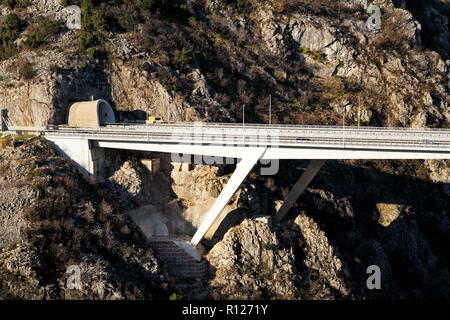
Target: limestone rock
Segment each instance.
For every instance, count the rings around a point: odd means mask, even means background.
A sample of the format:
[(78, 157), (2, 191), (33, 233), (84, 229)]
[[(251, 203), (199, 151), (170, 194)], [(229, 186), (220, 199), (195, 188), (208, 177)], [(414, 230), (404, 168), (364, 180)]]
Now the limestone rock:
[(349, 277), (349, 272), (344, 262), (339, 258), (337, 250), (330, 244), (324, 232), (320, 230), (316, 223), (310, 218), (303, 215), (299, 215), (294, 222), (299, 227), (306, 244), (306, 256), (304, 262), (307, 267), (318, 272), (320, 279), (333, 289), (338, 291), (344, 298), (350, 295), (351, 291), (341, 274), (343, 274)]
[(213, 298), (220, 299), (293, 299), (299, 296), (295, 284), (299, 279), (296, 269), (293, 255), (291, 251), (281, 247), (275, 233), (270, 230), (267, 218), (262, 219), (244, 220), (240, 225), (229, 230), (222, 241), (215, 245), (206, 257), (215, 270), (215, 277), (211, 282)]
[(378, 219), (378, 223), (385, 227), (387, 227), (398, 218), (404, 209), (402, 205), (397, 204), (383, 203), (377, 203), (376, 205), (379, 215)]

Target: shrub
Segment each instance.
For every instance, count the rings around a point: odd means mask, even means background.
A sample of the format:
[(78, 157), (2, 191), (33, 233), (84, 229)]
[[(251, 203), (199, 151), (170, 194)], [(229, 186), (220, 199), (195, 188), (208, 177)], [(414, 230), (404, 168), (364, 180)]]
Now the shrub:
[(105, 32), (108, 28), (105, 17), (103, 15), (100, 11), (94, 11), (91, 16), (90, 21), (92, 25), (92, 28), (94, 32)]
[(182, 300), (183, 298), (183, 297), (175, 293), (174, 293), (170, 295), (169, 300), (174, 301), (178, 300)]
[(312, 50), (308, 48), (302, 47), (299, 49), (301, 50), (303, 54), (307, 55), (312, 59), (320, 63), (325, 59), (325, 57), (324, 53), (321, 52), (316, 50)]
[(25, 42), (28, 46), (32, 48), (36, 48), (42, 45), (47, 43), (57, 34), (59, 30), (60, 24), (59, 22), (52, 21), (48, 18), (44, 18), (36, 24), (30, 26), (28, 34)]
[(118, 16), (118, 21), (119, 25), (122, 29), (127, 31), (131, 31), (137, 23), (138, 21), (138, 12), (136, 11), (131, 12), (133, 13), (128, 13), (122, 14)]
[(79, 30), (78, 35), (78, 43), (81, 49), (85, 50), (86, 49), (93, 46), (94, 45), (96, 41), (96, 37), (90, 32), (83, 30)]
[(53, 73), (59, 73), (61, 71), (61, 67), (57, 66), (59, 65), (54, 64), (50, 67), (50, 71)]
[(286, 7), (286, 0), (277, 0), (273, 2), (273, 4), (274, 10), (278, 13), (283, 13), (285, 11)]
[(369, 47), (371, 47), (380, 51), (387, 51), (391, 52), (394, 50), (401, 54), (405, 54), (408, 53), (408, 50), (413, 44), (409, 38), (406, 35), (403, 24), (403, 21), (397, 15), (395, 12), (384, 12), (383, 17), (383, 22), (381, 25), (381, 35), (376, 38), (369, 43)]
[(28, 0), (2, 0), (4, 1), (0, 1), (11, 9), (19, 8), (23, 8), (27, 7), (30, 3), (30, 1)]
[(149, 11), (157, 4), (157, 0), (140, 0), (138, 6), (142, 11)]
[(19, 18), (16, 14), (11, 13), (6, 15), (3, 21), (3, 23), (0, 27), (0, 60), (6, 59), (14, 55), (18, 50), (14, 42), (18, 37), (20, 33), (26, 24), (26, 23)]
[(94, 58), (96, 55), (97, 49), (94, 47), (90, 47), (92, 48), (88, 48), (86, 52), (87, 56), (90, 58)]
[(35, 76), (35, 72), (31, 63), (25, 59), (21, 58), (17, 60), (16, 65), (17, 66), (20, 78), (26, 80), (30, 80)]
[(7, 15), (6, 15), (4, 19), (3, 27), (1, 30), (1, 38), (3, 41), (8, 40), (15, 40), (18, 36), (25, 25), (26, 23), (19, 18), (16, 14), (12, 13), (11, 13)]
[(180, 68), (184, 70), (187, 69), (187, 68), (189, 64), (192, 59), (191, 54), (191, 50), (190, 50), (186, 48), (182, 48), (182, 49), (178, 54), (176, 60), (176, 61), (180, 67)]

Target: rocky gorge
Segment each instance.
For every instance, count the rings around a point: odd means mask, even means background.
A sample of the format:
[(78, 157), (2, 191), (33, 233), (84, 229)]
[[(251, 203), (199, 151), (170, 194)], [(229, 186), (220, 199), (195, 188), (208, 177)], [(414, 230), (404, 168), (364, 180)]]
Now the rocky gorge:
[[(87, 183), (70, 162), (59, 155), (48, 141), (28, 137), (20, 147), (0, 149), (0, 299), (168, 299), (172, 297), (206, 299), (448, 299), (450, 294), (448, 250), (450, 193), (450, 162), (443, 160), (328, 161), (283, 222), (277, 225), (271, 218), (308, 163), (301, 161), (283, 161), (277, 174), (266, 178), (251, 173), (226, 208), (227, 218), (201, 243), (200, 252), (209, 272), (201, 280), (176, 278), (148, 240), (149, 235), (168, 235), (189, 240), (229, 178), (234, 165), (210, 166), (198, 163), (186, 169), (162, 154), (110, 151), (103, 181), (94, 186)], [(250, 123), (267, 122), (268, 95), (274, 104), (273, 123), (318, 124), (334, 125), (341, 122), (343, 108), (349, 124), (357, 124), (357, 108), (361, 104), (361, 125), (372, 126), (449, 128), (450, 118), (450, 33), (448, 27), (449, 8), (445, 1), (367, 0), (317, 1), (234, 1), (220, 0), (153, 1), (87, 1), (31, 0), (25, 3), (0, 1), (0, 109), (6, 108), (13, 124), (36, 126), (66, 123), (68, 109), (73, 102), (103, 97), (119, 112), (148, 113), (172, 121), (242, 121), (241, 104), (246, 104)], [(69, 3), (82, 7), (83, 30), (69, 30), (64, 24)], [(67, 290), (65, 269), (72, 264), (80, 266), (83, 286), (80, 290)], [(370, 30), (366, 24), (370, 2), (381, 7), (381, 30)], [(381, 267), (381, 290), (369, 290), (366, 284), (370, 264)], [(38, 33), (50, 21), (61, 21), (54, 35)], [(149, 172), (145, 160), (159, 158), (162, 166), (158, 172)], [(143, 215), (151, 228), (138, 228)], [(14, 28), (11, 13), (21, 21)], [(4, 148), (10, 141), (1, 137)]]

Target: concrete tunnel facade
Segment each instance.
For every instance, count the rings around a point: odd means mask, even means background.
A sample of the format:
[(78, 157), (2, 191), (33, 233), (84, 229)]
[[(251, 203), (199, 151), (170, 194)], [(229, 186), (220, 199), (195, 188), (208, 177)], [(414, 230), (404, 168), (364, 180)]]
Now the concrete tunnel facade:
[(116, 123), (114, 112), (112, 108), (108, 102), (102, 99), (94, 101), (89, 101), (79, 102), (72, 104), (69, 110), (68, 125), (74, 127), (99, 127), (104, 125), (108, 123)]

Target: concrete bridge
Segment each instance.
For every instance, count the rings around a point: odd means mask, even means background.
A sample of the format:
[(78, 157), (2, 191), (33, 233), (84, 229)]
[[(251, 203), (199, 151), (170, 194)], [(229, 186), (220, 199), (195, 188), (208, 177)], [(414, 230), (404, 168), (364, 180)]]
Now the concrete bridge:
[(176, 123), (172, 124), (108, 124), (93, 128), (79, 128), (64, 126), (58, 126), (42, 128), (27, 128), (13, 127), (8, 130), (30, 132), (40, 132), (49, 140), (53, 141), (62, 154), (74, 160), (83, 171), (94, 180), (102, 176), (104, 157), (104, 149), (108, 148), (171, 153), (173, 162), (191, 162), (193, 156), (195, 164), (202, 160), (207, 164), (233, 163), (235, 159), (240, 159), (233, 174), (207, 215), (191, 241), (193, 245), (197, 245), (214, 224), (223, 219), (221, 212), (258, 161), (262, 163), (261, 174), (266, 175), (276, 174), (278, 159), (311, 159), (307, 169), (299, 179), (274, 218), (281, 221), (320, 169), (327, 159), (450, 159), (450, 129), (418, 129), (396, 128), (313, 126), (276, 125), (205, 123)]

